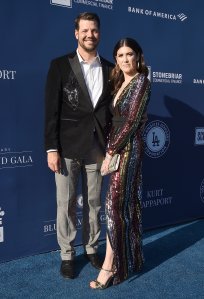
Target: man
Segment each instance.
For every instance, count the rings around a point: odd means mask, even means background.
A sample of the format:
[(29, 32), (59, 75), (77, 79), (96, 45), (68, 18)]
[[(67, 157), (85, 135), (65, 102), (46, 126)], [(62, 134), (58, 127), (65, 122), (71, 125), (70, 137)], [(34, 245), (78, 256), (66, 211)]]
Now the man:
[(47, 153), (48, 167), (55, 172), (55, 176), (57, 191), (57, 236), (59, 245), (61, 249), (61, 257), (62, 261), (60, 271), (62, 276), (66, 278), (74, 278), (74, 259), (75, 251), (73, 246), (76, 234), (76, 192), (77, 182), (80, 174), (82, 174), (83, 214), (83, 242), (85, 255), (94, 267), (101, 268), (101, 262), (97, 255), (98, 240), (100, 232), (99, 216), (100, 206), (101, 177), (100, 169), (104, 153), (107, 126), (110, 122), (110, 118), (109, 109), (110, 99), (108, 95), (108, 80), (110, 72), (112, 68), (112, 64), (98, 55), (97, 48), (100, 37), (100, 21), (97, 15), (93, 13), (82, 13), (75, 19), (75, 36), (78, 42), (78, 46), (75, 52), (56, 59), (52, 61), (48, 74), (46, 89), (46, 112), (45, 143)]

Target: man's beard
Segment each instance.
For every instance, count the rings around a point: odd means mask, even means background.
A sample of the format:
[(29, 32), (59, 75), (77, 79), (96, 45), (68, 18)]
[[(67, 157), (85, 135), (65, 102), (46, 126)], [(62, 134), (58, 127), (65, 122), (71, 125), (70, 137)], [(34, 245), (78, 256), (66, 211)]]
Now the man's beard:
[(96, 50), (97, 47), (99, 42), (96, 42), (95, 45), (94, 43), (92, 47), (86, 47), (84, 43), (81, 43), (79, 40), (79, 44), (81, 47), (82, 48), (87, 52), (91, 52), (90, 53)]

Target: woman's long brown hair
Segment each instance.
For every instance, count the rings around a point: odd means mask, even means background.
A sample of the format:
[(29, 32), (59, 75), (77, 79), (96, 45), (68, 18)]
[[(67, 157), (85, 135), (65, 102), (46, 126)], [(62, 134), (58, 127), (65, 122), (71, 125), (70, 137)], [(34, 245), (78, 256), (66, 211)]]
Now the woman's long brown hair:
[[(146, 76), (148, 76), (148, 69), (145, 63), (145, 62), (142, 49), (136, 40), (135, 40), (131, 38), (126, 38), (118, 41), (115, 46), (113, 51), (113, 55), (115, 62), (116, 60), (117, 53), (120, 48), (124, 46), (131, 48), (136, 54), (136, 70), (138, 73), (142, 73)], [(116, 64), (111, 73), (110, 77), (112, 88), (112, 94), (116, 93), (121, 86), (124, 81), (124, 77), (123, 73), (117, 64)]]

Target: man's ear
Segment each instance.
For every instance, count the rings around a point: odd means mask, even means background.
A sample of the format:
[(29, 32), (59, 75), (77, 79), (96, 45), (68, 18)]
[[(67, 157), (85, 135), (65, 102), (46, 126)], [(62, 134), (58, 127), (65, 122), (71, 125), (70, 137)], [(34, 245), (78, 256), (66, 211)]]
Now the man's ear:
[(75, 36), (78, 41), (78, 32), (79, 31), (75, 30)]

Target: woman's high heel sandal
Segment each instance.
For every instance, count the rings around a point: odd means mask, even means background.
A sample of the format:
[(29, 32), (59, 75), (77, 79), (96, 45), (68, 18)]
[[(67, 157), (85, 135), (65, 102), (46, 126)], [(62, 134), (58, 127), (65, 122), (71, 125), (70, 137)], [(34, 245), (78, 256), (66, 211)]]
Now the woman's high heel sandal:
[(113, 270), (109, 270), (102, 268), (101, 269), (101, 270), (112, 273), (112, 274), (108, 279), (105, 284), (100, 283), (98, 280), (93, 280), (94, 284), (95, 282), (95, 287), (89, 286), (93, 289), (101, 290), (105, 289), (109, 287), (113, 281), (115, 274)]

